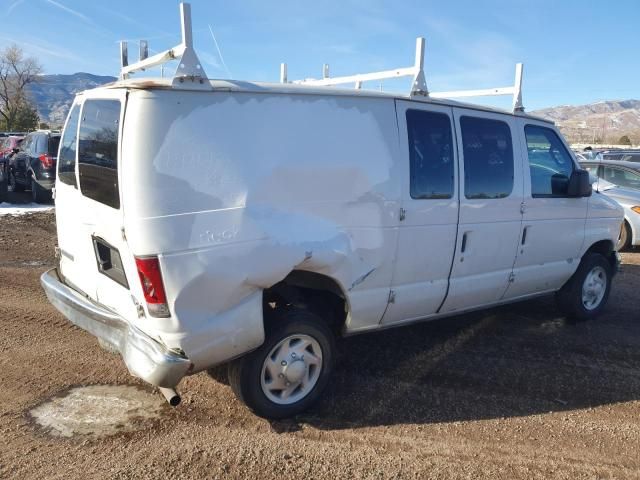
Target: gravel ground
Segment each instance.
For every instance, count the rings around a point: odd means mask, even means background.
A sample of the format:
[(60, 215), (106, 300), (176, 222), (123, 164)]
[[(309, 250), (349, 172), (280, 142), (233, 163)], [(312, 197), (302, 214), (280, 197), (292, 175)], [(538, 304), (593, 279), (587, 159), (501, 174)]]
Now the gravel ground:
[(93, 337), (72, 326), (48, 304), (38, 282), (39, 275), (53, 264), (55, 229), (53, 213), (38, 213), (20, 217), (0, 216), (0, 367), (2, 386), (0, 409), (0, 478), (40, 479), (210, 478), (484, 478), (507, 479), (555, 478), (578, 479), (640, 478), (640, 307), (637, 299), (640, 282), (640, 252), (624, 254), (623, 272), (616, 277), (608, 309), (599, 321), (577, 325), (566, 324), (551, 300), (546, 298), (484, 312), (342, 340), (335, 380), (320, 403), (310, 412), (290, 421), (269, 423), (250, 414), (234, 397), (229, 387), (203, 373), (185, 379), (180, 387), (184, 402), (174, 410), (163, 403), (158, 418), (140, 423), (134, 430), (103, 437), (84, 435), (67, 438), (51, 436), (34, 422), (28, 412), (49, 398), (60, 396), (73, 387), (92, 385), (135, 385), (151, 398), (160, 394), (130, 376), (118, 357), (101, 350)]

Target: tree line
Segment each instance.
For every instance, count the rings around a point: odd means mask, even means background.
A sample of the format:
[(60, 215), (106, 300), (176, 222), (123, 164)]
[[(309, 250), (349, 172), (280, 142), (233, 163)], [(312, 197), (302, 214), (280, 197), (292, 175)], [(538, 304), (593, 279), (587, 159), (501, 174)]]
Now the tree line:
[(39, 117), (35, 106), (28, 96), (27, 87), (30, 83), (36, 82), (39, 75), (42, 71), (42, 67), (36, 58), (25, 56), (24, 51), (18, 46), (13, 44), (0, 51), (0, 131), (26, 131), (38, 128), (39, 124)]

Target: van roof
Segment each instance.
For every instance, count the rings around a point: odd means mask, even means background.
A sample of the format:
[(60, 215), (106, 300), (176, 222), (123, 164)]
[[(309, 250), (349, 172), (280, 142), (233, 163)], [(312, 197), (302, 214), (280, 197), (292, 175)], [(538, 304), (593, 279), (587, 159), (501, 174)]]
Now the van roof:
[[(555, 123), (548, 119), (524, 113), (482, 105), (441, 98), (433, 98), (426, 96), (404, 94), (396, 92), (386, 92), (362, 89), (345, 88), (329, 86), (318, 86), (290, 83), (277, 83), (214, 79), (208, 79), (211, 86), (211, 92), (222, 91), (230, 92), (261, 93), (300, 95), (346, 96), (359, 97), (390, 98), (423, 103), (429, 103), (446, 106), (458, 107), (527, 118), (548, 123), (554, 125)], [(97, 91), (104, 89), (124, 88), (131, 89), (162, 89), (178, 91), (195, 91), (191, 88), (175, 86), (171, 78), (156, 78), (140, 78), (119, 80), (87, 91)], [(210, 91), (206, 89), (196, 91), (203, 92)]]

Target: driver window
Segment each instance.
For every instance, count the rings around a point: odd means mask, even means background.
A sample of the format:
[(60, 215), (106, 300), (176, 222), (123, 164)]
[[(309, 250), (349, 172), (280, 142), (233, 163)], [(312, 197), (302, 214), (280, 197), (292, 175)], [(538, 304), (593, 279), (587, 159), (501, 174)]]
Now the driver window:
[(571, 156), (556, 133), (551, 129), (533, 125), (526, 125), (525, 132), (531, 180), (531, 191), (532, 197), (563, 197), (567, 195), (569, 179), (574, 169), (574, 163)]

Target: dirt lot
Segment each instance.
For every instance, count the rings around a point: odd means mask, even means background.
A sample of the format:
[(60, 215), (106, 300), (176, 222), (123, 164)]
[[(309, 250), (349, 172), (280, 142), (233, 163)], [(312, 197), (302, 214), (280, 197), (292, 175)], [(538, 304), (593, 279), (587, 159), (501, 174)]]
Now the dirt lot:
[(55, 233), (53, 213), (0, 218), (0, 379), (0, 478), (40, 479), (59, 478), (353, 478), (568, 478), (640, 478), (640, 252), (624, 254), (623, 272), (616, 278), (607, 313), (595, 323), (566, 325), (549, 298), (485, 312), (343, 340), (336, 378), (318, 407), (294, 421), (271, 423), (253, 416), (236, 401), (229, 387), (202, 373), (186, 379), (180, 386), (184, 402), (175, 410), (162, 403), (159, 419), (143, 422), (133, 431), (100, 438), (86, 436), (55, 438), (34, 424), (27, 411), (77, 385), (140, 385), (151, 400), (160, 395), (129, 376), (119, 358), (102, 351), (92, 337), (71, 325), (48, 304), (37, 279), (52, 264)]

